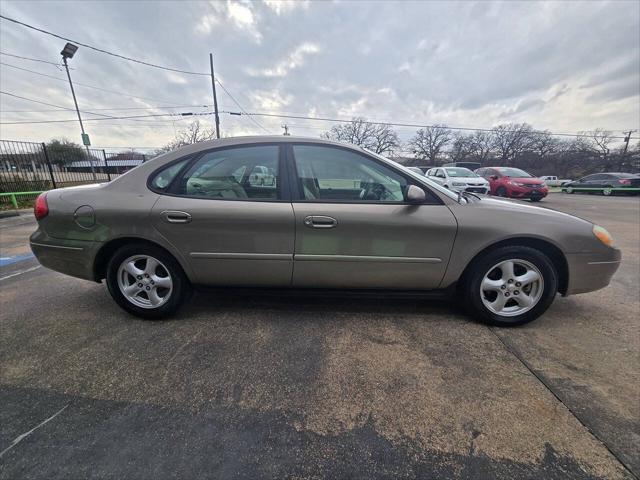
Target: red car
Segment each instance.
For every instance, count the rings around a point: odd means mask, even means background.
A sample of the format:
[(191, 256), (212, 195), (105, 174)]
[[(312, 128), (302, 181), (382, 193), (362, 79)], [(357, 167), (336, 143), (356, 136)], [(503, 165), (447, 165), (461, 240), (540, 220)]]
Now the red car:
[(539, 201), (548, 194), (548, 189), (544, 181), (520, 169), (509, 167), (483, 167), (474, 172), (489, 181), (490, 187), (490, 194), (503, 197), (514, 198), (527, 198), (534, 202)]

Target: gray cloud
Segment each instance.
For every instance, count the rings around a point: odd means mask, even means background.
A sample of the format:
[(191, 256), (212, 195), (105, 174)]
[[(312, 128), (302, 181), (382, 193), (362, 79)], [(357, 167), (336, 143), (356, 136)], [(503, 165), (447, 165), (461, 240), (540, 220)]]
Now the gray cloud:
[[(579, 2), (299, 2), (19, 2), (2, 2), (3, 14), (103, 48), (164, 65), (207, 73), (209, 51), (214, 53), (219, 78), (247, 110), (362, 116), (379, 119), (485, 127), (504, 121), (526, 121), (539, 128), (575, 131), (603, 127), (612, 129), (637, 128), (640, 115), (640, 7), (639, 3)], [(155, 100), (138, 100), (80, 87), (77, 94), (83, 109), (211, 104), (210, 79), (203, 76), (184, 76), (133, 64), (81, 48), (72, 62), (74, 80)], [(95, 145), (158, 145), (166, 142), (185, 121), (163, 118), (140, 121), (87, 122)], [(65, 83), (4, 67), (0, 68), (2, 89), (48, 102), (73, 106)], [(63, 42), (3, 21), (0, 39), (3, 51), (57, 61)], [(70, 138), (78, 138), (76, 124), (15, 126), (3, 125), (0, 137), (40, 140), (64, 134)], [(222, 115), (222, 126), (226, 134), (264, 133), (246, 118)], [(2, 113), (2, 121), (74, 118), (68, 113)], [(54, 67), (3, 57), (2, 61), (64, 78), (64, 74)], [(294, 133), (316, 136), (326, 124), (292, 120)], [(2, 110), (37, 110), (46, 108), (2, 96)], [(271, 132), (280, 133), (282, 119), (257, 119)], [(238, 110), (223, 91), (218, 93), (223, 109)], [(409, 136), (411, 129), (399, 129), (402, 137)]]

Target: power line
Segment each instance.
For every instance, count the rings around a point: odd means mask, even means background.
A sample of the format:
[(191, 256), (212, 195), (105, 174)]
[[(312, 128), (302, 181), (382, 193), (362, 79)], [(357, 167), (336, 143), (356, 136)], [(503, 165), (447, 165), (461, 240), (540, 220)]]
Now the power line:
[[(124, 116), (116, 117), (109, 116), (105, 118), (94, 118), (86, 119), (87, 122), (92, 121), (117, 120), (122, 120), (143, 118), (175, 116), (182, 116), (182, 114), (170, 113), (166, 113), (162, 114), (154, 114), (130, 116)], [(67, 119), (63, 120), (53, 120), (31, 121), (2, 122), (0, 122), (0, 125), (32, 124), (39, 124), (62, 123), (74, 122), (78, 119)], [(206, 115), (210, 115), (214, 112), (207, 112), (198, 114), (190, 113), (186, 116)], [(223, 114), (227, 112), (219, 112)]]
[[(211, 105), (178, 105), (174, 106), (161, 106), (139, 107), (126, 107), (104, 108), (92, 108), (92, 111), (121, 111), (140, 110), (149, 111), (166, 109), (189, 108), (211, 108)], [(4, 110), (0, 109), (0, 113), (36, 113), (59, 112), (59, 109), (28, 110)]]
[[(110, 90), (95, 86), (78, 82), (74, 82), (74, 86), (81, 86), (98, 90), (122, 96), (145, 100), (150, 100), (160, 102), (171, 103), (175, 103), (173, 102), (147, 97), (137, 96), (129, 94), (122, 92)], [(67, 79), (51, 75), (46, 74), (32, 70), (20, 67), (3, 62), (0, 61), (0, 65), (2, 65), (23, 71), (60, 81), (67, 83)]]
[[(323, 117), (313, 117), (298, 115), (291, 115), (275, 113), (257, 112), (247, 112), (243, 111), (242, 113), (238, 112), (224, 112), (234, 115), (242, 115), (281, 118), (299, 119), (304, 120), (319, 121), (337, 123), (352, 123), (352, 119), (331, 118)], [(403, 123), (384, 121), (369, 121), (363, 120), (362, 123), (376, 125), (380, 124), (399, 127), (428, 128), (432, 128), (439, 125), (420, 124), (414, 123)], [(592, 136), (585, 133), (560, 133), (537, 130), (532, 130), (531, 133), (543, 133), (555, 136), (584, 137), (590, 138)], [(462, 127), (456, 127), (446, 126), (445, 128), (450, 130), (469, 131), (477, 131), (490, 132), (494, 129), (484, 128)], [(612, 139), (624, 139), (627, 137), (619, 136), (611, 136)], [(640, 137), (635, 137), (632, 139), (637, 139)]]
[(61, 64), (55, 62), (44, 60), (27, 57), (22, 56), (6, 52), (0, 51), (0, 55), (3, 55), (12, 57), (20, 59), (49, 64), (57, 67), (61, 67)]
[[(107, 119), (130, 119), (150, 117), (171, 116), (183, 117), (186, 116), (202, 115), (202, 113), (193, 113), (189, 112), (183, 113), (170, 113), (120, 117), (97, 113), (91, 111), (81, 110), (82, 114), (83, 113), (104, 117), (99, 119), (88, 119), (85, 121), (91, 121)], [(51, 103), (29, 98), (11, 93), (10, 92), (0, 91), (0, 94), (9, 96), (23, 100), (54, 107), (67, 111), (75, 111), (74, 109)], [(40, 121), (16, 121), (0, 122), (0, 124), (32, 124), (55, 123), (63, 123), (75, 120), (44, 120)]]
[(0, 18), (39, 32), (52, 36), (56, 38), (82, 46), (93, 50), (102, 53), (129, 61), (151, 67), (174, 72), (192, 75), (210, 76), (209, 73), (194, 72), (175, 68), (167, 67), (139, 60), (133, 58), (108, 51), (79, 41), (62, 36), (20, 21), (0, 14)]
[[(271, 134), (272, 133), (250, 116), (242, 106), (235, 98), (226, 88), (221, 82), (221, 81), (216, 78), (216, 81), (225, 92), (244, 114), (249, 116), (248, 118), (253, 121), (253, 123), (263, 130), (264, 131), (269, 134)], [(225, 113), (227, 112), (222, 112)]]

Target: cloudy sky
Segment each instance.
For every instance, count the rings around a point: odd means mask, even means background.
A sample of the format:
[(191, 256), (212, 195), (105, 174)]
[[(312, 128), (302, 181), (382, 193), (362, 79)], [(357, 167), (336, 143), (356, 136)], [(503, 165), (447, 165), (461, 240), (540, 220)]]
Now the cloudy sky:
[[(601, 127), (617, 132), (640, 127), (640, 2), (489, 2), (275, 1), (233, 2), (1, 1), (1, 14), (93, 46), (156, 64), (196, 72), (209, 72), (209, 51), (214, 53), (218, 78), (246, 111), (346, 118), (362, 116), (372, 120), (485, 128), (501, 123), (528, 122), (536, 128), (560, 132), (576, 132)], [(146, 115), (173, 112), (210, 112), (212, 84), (207, 76), (179, 74), (132, 63), (81, 47), (70, 63), (81, 109), (111, 116)], [(73, 105), (64, 71), (55, 65), (15, 58), (11, 54), (59, 63), (63, 41), (0, 19), (0, 88), (4, 92), (71, 109)], [(75, 113), (1, 94), (1, 138), (40, 141), (62, 136), (79, 141), (78, 123), (8, 124), (14, 122), (75, 119)], [(85, 123), (94, 146), (163, 146), (187, 121), (183, 118), (153, 117), (130, 120), (107, 119)], [(223, 135), (282, 133), (281, 125), (287, 122), (293, 134), (317, 136), (332, 124), (314, 121), (256, 117), (259, 127), (250, 118), (221, 114)], [(220, 110), (238, 111), (238, 107), (226, 93), (218, 89)], [(415, 129), (399, 128), (400, 137), (407, 139)], [(84, 113), (84, 118), (106, 118)]]

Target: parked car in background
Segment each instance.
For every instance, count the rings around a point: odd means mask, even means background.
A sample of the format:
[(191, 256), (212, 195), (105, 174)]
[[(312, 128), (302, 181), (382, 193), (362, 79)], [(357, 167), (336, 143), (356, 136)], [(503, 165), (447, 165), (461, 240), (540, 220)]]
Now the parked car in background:
[(429, 169), (426, 173), (427, 177), (445, 187), (453, 190), (464, 191), (487, 194), (489, 190), (489, 182), (467, 168), (457, 167), (441, 167)]
[(261, 165), (256, 165), (252, 170), (251, 174), (249, 178), (250, 183), (254, 185), (267, 186), (275, 186), (275, 176), (273, 171), (269, 168)]
[(640, 175), (625, 173), (610, 172), (608, 173), (601, 173), (589, 175), (582, 178), (563, 185), (562, 191), (568, 193), (580, 192), (591, 193), (599, 193), (606, 196), (609, 196), (617, 193), (637, 195), (640, 191)]
[(481, 167), (481, 163), (477, 162), (469, 162), (463, 161), (461, 162), (455, 162), (444, 164), (443, 167), (457, 167), (466, 168), (472, 171), (474, 171), (479, 168)]
[(425, 175), (425, 174), (422, 169), (418, 168), (420, 167), (416, 167), (410, 166), (412, 167), (404, 167), (406, 168), (411, 171), (412, 171), (421, 175)]
[(491, 194), (502, 197), (513, 198), (527, 198), (534, 202), (539, 201), (548, 194), (548, 189), (545, 182), (520, 169), (509, 167), (487, 167), (476, 170), (476, 173), (489, 181)]
[(540, 179), (545, 182), (547, 186), (552, 187), (562, 186), (563, 185), (572, 181), (569, 179), (560, 179), (556, 176), (541, 176)]
[[(221, 139), (196, 143), (156, 157), (108, 183), (51, 190), (37, 197), (34, 209), (39, 228), (30, 237), (31, 248), (41, 265), (80, 278), (100, 282), (103, 278), (113, 298), (127, 312), (151, 320), (171, 315), (188, 299), (192, 286), (351, 289), (417, 291), (458, 298), (474, 317), (495, 325), (518, 325), (534, 320), (550, 306), (558, 292), (564, 295), (588, 292), (607, 286), (622, 257), (606, 230), (586, 220), (552, 210), (519, 205), (463, 192), (457, 193), (362, 148), (324, 140), (290, 136), (265, 136)], [(275, 174), (275, 187), (252, 184), (251, 173), (256, 166), (266, 166)], [(195, 175), (208, 180), (198, 189), (191, 180)]]

